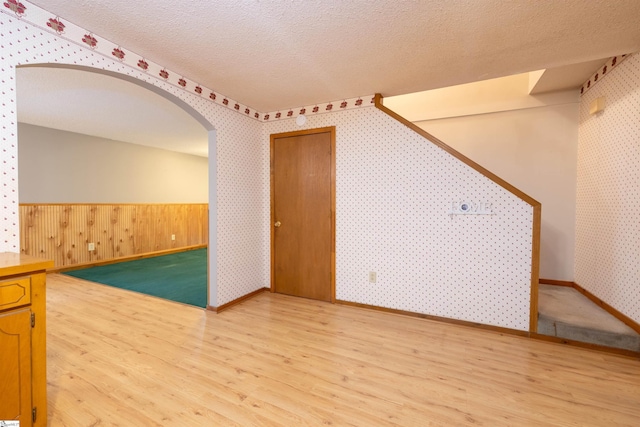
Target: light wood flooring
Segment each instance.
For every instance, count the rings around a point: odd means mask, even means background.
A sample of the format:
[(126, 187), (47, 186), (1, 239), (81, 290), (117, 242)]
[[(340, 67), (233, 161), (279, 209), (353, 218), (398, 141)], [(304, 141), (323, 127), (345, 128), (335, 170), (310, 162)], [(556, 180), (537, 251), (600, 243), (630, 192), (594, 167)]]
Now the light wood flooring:
[(219, 314), (60, 275), (48, 275), (48, 413), (50, 426), (272, 426), (330, 425), (341, 426), (639, 426), (640, 414), (640, 360), (422, 319), (314, 301), (265, 292)]

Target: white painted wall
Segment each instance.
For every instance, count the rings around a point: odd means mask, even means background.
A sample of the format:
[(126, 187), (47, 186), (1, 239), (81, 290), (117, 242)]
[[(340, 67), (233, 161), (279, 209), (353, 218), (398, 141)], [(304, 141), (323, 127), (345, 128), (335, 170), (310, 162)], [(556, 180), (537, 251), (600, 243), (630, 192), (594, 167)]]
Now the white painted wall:
[(574, 280), (573, 266), (575, 233), (575, 194), (578, 104), (565, 104), (544, 107), (421, 122), (415, 123), (433, 135), (542, 203), (540, 274), (542, 278), (570, 281)]
[(542, 203), (541, 254), (540, 278), (574, 281), (575, 201), (579, 95), (577, 90), (540, 95), (535, 97), (528, 95), (529, 74), (515, 76), (410, 95), (385, 99), (384, 104), (404, 117), (412, 117), (417, 125)]
[(208, 203), (208, 162), (207, 158), (85, 135), (26, 124), (20, 122), (18, 128), (19, 189), (20, 203)]
[(385, 98), (384, 105), (413, 122), (452, 117), (458, 117), (547, 106), (579, 102), (579, 90), (562, 91), (542, 94), (533, 96), (529, 95), (529, 88), (531, 72), (511, 76), (433, 90), (404, 95)]
[[(636, 53), (614, 67), (609, 66), (609, 71), (583, 95), (580, 110), (576, 220), (576, 241), (575, 282), (636, 322), (640, 323), (640, 54)], [(589, 112), (591, 102), (603, 96), (606, 102), (605, 110), (592, 116)]]

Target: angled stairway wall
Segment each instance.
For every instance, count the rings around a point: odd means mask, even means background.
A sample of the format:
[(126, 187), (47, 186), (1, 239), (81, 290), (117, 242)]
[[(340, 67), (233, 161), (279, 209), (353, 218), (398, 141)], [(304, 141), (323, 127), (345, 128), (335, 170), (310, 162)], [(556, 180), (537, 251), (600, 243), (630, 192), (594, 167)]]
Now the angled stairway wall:
[(532, 95), (528, 93), (530, 72), (516, 75), (416, 93), (385, 98), (384, 103), (391, 109), (539, 201), (544, 206), (541, 224), (540, 278), (574, 281), (575, 211), (577, 150), (580, 97), (579, 88)]
[[(537, 291), (531, 292), (538, 279), (539, 204), (443, 144), (386, 111), (377, 98), (373, 105), (364, 97), (364, 107), (309, 116), (305, 125), (297, 126), (292, 118), (265, 123), (263, 131), (264, 173), (268, 176), (269, 134), (331, 126), (336, 126), (336, 295), (338, 300), (526, 331), (531, 327)], [(452, 203), (461, 200), (491, 203), (495, 215), (449, 215)], [(368, 283), (368, 271), (377, 271), (377, 284)], [(264, 192), (268, 195), (268, 180)]]

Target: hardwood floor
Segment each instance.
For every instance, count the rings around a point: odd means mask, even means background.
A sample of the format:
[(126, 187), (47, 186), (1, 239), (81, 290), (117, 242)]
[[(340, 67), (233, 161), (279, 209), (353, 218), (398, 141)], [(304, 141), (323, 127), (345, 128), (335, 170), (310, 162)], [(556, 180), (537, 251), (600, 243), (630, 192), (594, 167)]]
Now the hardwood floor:
[(89, 426), (108, 425), (131, 426), (269, 426), (274, 425), (399, 426), (637, 426), (640, 418), (640, 360), (432, 321), (264, 292), (219, 314), (60, 275), (48, 275), (48, 386), (50, 426)]

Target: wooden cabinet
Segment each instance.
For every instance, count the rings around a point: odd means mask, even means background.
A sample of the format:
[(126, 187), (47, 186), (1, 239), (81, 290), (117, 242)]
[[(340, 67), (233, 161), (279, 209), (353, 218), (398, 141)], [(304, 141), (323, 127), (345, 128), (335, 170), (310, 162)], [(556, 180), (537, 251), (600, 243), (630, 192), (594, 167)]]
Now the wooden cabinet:
[(0, 253), (0, 420), (20, 420), (20, 427), (47, 426), (46, 372), (46, 331), (45, 302), (46, 296), (46, 269), (53, 267), (53, 262), (25, 255), (10, 253)]
[(0, 346), (2, 353), (2, 364), (0, 364), (0, 394), (1, 398), (0, 403), (0, 420), (28, 419), (32, 413), (31, 384), (31, 328), (30, 323), (31, 311), (26, 309), (0, 314)]

